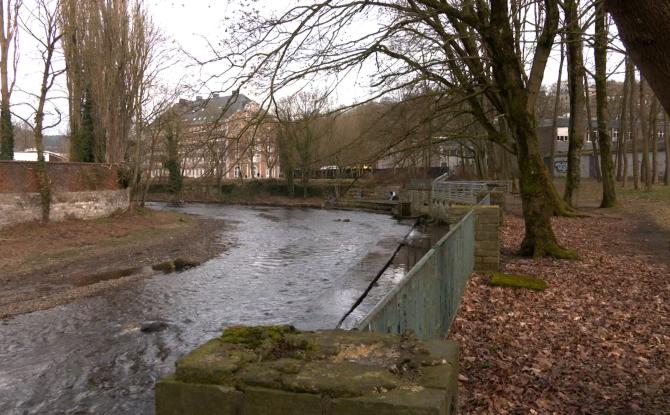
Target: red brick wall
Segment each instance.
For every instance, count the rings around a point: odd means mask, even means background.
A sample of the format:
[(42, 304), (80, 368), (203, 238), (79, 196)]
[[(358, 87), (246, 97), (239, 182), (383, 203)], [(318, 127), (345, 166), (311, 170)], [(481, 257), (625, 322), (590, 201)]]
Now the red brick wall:
[[(72, 163), (50, 162), (46, 165), (53, 192), (68, 192), (106, 190), (118, 190), (119, 186), (117, 181), (118, 175), (118, 167), (109, 165), (89, 163)], [(38, 192), (39, 188), (36, 175), (36, 162), (6, 161), (0, 161), (0, 193), (31, 193)]]

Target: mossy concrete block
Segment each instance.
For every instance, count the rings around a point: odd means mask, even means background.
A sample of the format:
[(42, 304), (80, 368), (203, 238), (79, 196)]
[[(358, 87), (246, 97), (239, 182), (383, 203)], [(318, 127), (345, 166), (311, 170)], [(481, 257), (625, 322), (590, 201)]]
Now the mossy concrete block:
[[(275, 328), (236, 328), (225, 331), (224, 335), (205, 344), (177, 362), (176, 376), (157, 383), (156, 406), (158, 415), (181, 413), (234, 413), (242, 415), (267, 414), (352, 414), (448, 414), (455, 405), (457, 396), (458, 346), (452, 342), (419, 340), (411, 332), (401, 336), (390, 334), (336, 330), (315, 332), (300, 332)], [(207, 406), (212, 399), (216, 402), (225, 398), (232, 401), (213, 409)]]
[(233, 388), (218, 385), (198, 384), (180, 382), (172, 378), (167, 378), (157, 382), (155, 391), (156, 413), (162, 415), (239, 415), (242, 407), (243, 394)]
[(449, 415), (449, 403), (448, 398), (444, 390), (415, 387), (404, 389), (398, 389), (385, 393), (355, 398), (333, 399), (332, 415)]
[(298, 374), (284, 377), (284, 387), (291, 391), (311, 393), (320, 393), (335, 397), (354, 397), (377, 392), (381, 390), (389, 390), (399, 386), (399, 381), (388, 369), (380, 367), (370, 366), (347, 362), (336, 363), (316, 362), (306, 364)]
[(216, 338), (206, 343), (202, 346), (177, 361), (176, 366), (176, 378), (180, 381), (192, 383), (203, 383), (234, 386), (235, 380), (233, 376), (244, 364), (253, 362), (257, 359), (256, 354), (250, 351), (238, 349), (220, 338)]
[(322, 415), (322, 399), (321, 395), (302, 393), (293, 393), (279, 390), (263, 388), (250, 388), (244, 391), (244, 401), (242, 414), (249, 415)]

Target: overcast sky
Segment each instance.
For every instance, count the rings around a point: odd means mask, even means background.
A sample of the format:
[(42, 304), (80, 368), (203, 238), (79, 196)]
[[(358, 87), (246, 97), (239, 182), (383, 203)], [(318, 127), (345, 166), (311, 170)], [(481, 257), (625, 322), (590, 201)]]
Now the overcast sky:
[[(208, 56), (208, 49), (205, 39), (215, 42), (222, 38), (225, 27), (239, 15), (241, 0), (185, 0), (181, 1), (161, 0), (145, 0), (146, 5), (155, 23), (168, 39), (170, 45), (183, 48), (193, 55), (201, 57)], [(20, 102), (35, 102), (35, 97), (30, 95), (38, 92), (41, 72), (41, 68), (35, 42), (26, 33), (21, 33), (20, 42), (20, 60), (16, 90), (12, 100), (15, 105), (14, 110), (24, 117), (29, 117), (32, 111)], [(204, 73), (188, 58), (180, 58), (173, 62), (163, 76), (169, 83), (184, 80), (193, 85), (200, 85), (199, 81), (207, 78), (208, 73)], [(368, 92), (364, 87), (366, 79), (351, 77), (342, 81), (336, 92), (335, 99), (338, 103), (350, 103), (365, 97)], [(283, 0), (256, 0), (255, 4), (265, 15), (284, 9), (294, 2)], [(51, 94), (57, 107), (63, 112), (67, 111), (66, 93), (64, 85), (64, 75)], [(555, 83), (558, 65), (557, 56), (552, 56), (545, 77), (545, 84)], [(65, 113), (63, 122), (47, 133), (65, 133), (67, 129), (67, 121)], [(221, 86), (213, 82), (207, 85), (199, 93), (205, 95), (210, 91), (217, 91)], [(29, 21), (29, 12), (35, 0), (24, 0), (24, 18)], [(592, 61), (592, 51), (588, 49), (584, 51), (588, 59)], [(194, 91), (186, 94), (185, 98), (192, 98), (199, 92)], [(253, 91), (240, 91), (254, 98)], [(62, 65), (62, 57), (59, 56), (57, 65)]]

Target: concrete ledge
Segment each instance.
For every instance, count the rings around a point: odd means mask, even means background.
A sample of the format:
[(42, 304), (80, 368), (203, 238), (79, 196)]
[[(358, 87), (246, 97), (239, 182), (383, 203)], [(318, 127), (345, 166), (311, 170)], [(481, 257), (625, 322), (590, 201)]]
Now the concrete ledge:
[(159, 381), (156, 386), (156, 415), (188, 414), (259, 415), (324, 415), (407, 414), (446, 415), (455, 413), (457, 399), (458, 347), (454, 342), (434, 341), (423, 342), (412, 335), (399, 336), (388, 334), (337, 330), (313, 332), (299, 332), (288, 326), (266, 327), (233, 327), (178, 361), (176, 375)]

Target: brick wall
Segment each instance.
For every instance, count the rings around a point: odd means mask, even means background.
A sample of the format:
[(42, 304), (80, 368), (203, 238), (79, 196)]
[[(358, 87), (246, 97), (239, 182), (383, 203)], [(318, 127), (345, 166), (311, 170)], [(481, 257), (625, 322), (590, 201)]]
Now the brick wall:
[[(73, 192), (107, 190), (119, 190), (117, 166), (93, 163), (71, 163), (49, 162), (47, 166), (47, 171), (51, 184), (53, 192)], [(36, 174), (36, 162), (0, 161), (0, 193), (35, 193), (39, 191), (39, 187)]]

